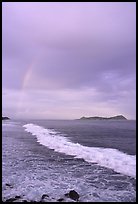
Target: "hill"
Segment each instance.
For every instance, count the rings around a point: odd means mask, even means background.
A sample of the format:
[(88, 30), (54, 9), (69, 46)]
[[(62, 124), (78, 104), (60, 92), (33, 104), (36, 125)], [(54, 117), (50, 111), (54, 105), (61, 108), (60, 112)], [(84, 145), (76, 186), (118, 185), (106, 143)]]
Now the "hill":
[(127, 120), (127, 118), (126, 118), (122, 115), (116, 115), (118, 116), (108, 117), (101, 117), (97, 116), (91, 117), (82, 117), (78, 120)]
[(8, 120), (11, 119), (7, 117), (3, 117), (2, 115), (2, 120)]

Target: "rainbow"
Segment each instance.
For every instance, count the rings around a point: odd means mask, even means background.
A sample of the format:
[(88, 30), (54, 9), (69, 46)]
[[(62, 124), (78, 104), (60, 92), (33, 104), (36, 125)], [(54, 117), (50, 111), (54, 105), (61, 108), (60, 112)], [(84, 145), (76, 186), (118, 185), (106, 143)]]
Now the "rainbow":
[(33, 61), (29, 66), (23, 80), (22, 86), (22, 90), (24, 90), (28, 85), (30, 80), (33, 73), (34, 65), (35, 67), (35, 62)]
[(17, 116), (19, 113), (19, 116), (22, 111), (26, 112), (27, 108), (25, 111), (23, 108), (23, 104), (25, 103), (26, 99), (27, 99), (25, 94), (25, 90), (28, 86), (30, 82), (30, 80), (32, 76), (34, 69), (36, 63), (34, 62), (35, 61), (31, 62), (27, 69), (27, 70), (24, 77), (22, 85), (20, 94), (17, 108), (17, 114), (16, 112)]

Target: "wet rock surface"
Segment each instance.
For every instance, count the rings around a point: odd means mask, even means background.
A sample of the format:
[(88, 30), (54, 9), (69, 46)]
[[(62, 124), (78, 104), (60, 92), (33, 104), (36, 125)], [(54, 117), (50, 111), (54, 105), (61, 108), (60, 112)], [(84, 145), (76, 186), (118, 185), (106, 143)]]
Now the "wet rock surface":
[[(74, 190), (70, 190), (69, 192), (64, 194), (63, 197), (61, 197), (58, 199), (52, 197), (50, 198), (51, 197), (47, 194), (44, 194), (42, 195), (40, 200), (36, 201), (37, 200), (29, 200), (24, 197), (24, 195), (20, 196), (22, 195), (16, 195), (15, 197), (7, 198), (9, 199), (4, 199), (3, 202), (63, 202), (67, 200), (65, 199), (70, 199), (70, 201), (71, 203), (71, 200), (78, 201), (79, 201), (79, 199), (80, 195)], [(6, 186), (10, 187), (12, 185), (8, 184)]]
[(6, 183), (5, 186), (8, 187), (12, 188), (14, 187), (10, 184)]
[(70, 198), (76, 201), (78, 201), (80, 196), (79, 195), (75, 190), (71, 190), (68, 195), (69, 197)]
[(59, 198), (61, 199), (56, 200), (60, 202), (64, 201), (64, 198)]

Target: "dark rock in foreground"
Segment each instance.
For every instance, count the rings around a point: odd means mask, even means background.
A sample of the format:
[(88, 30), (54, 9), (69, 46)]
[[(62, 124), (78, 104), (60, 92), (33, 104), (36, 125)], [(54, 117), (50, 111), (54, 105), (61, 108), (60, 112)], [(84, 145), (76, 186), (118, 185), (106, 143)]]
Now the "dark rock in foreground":
[(5, 186), (11, 188), (12, 188), (14, 187), (10, 184), (6, 183)]
[(7, 202), (12, 202), (17, 200), (17, 198), (10, 198), (5, 201)]
[(6, 183), (5, 185), (9, 187), (11, 187), (11, 184)]
[(58, 199), (57, 201), (61, 202), (65, 200), (62, 198)]
[(11, 118), (6, 117), (2, 117), (2, 120), (9, 120)]
[(21, 199), (21, 196), (15, 196), (15, 199)]
[(78, 120), (128, 120), (122, 115), (116, 115), (118, 116), (108, 117), (101, 117), (97, 116), (93, 117), (82, 117)]
[(71, 192), (65, 194), (65, 196), (70, 198), (76, 201), (78, 201), (79, 197), (80, 197), (78, 193), (74, 190), (69, 191)]
[(43, 200), (45, 197), (49, 197), (49, 195), (45, 194), (43, 194), (41, 199)]
[(44, 194), (43, 194), (41, 198), (40, 202), (46, 202), (46, 201), (49, 196), (50, 195)]

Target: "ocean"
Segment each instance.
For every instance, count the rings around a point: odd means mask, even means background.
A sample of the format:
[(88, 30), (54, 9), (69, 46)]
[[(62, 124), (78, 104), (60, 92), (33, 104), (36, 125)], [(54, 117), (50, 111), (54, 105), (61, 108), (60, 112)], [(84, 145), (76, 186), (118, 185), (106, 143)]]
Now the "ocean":
[(76, 202), (71, 198), (67, 197), (65, 194), (74, 189), (79, 195), (79, 202), (136, 202), (136, 121), (132, 120), (110, 121), (54, 120), (9, 120), (2, 122), (2, 200), (5, 201), (12, 199), (19, 201), (35, 201), (39, 202), (44, 194), (46, 194), (45, 198), (47, 202), (57, 201), (61, 198), (64, 202)]

